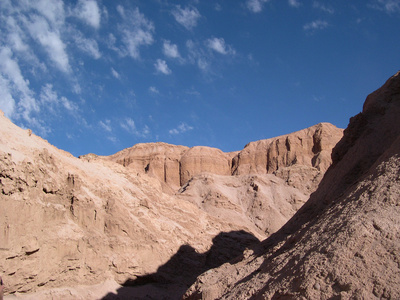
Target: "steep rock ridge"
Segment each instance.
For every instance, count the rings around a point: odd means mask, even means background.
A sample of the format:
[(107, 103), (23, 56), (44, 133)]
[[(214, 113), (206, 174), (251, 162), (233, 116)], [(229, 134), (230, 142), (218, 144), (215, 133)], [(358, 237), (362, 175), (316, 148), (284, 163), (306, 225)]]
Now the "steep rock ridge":
[(331, 163), (331, 150), (342, 136), (343, 130), (328, 123), (320, 123), (312, 127), (279, 137), (250, 143), (242, 150), (238, 152), (225, 153), (215, 148), (197, 146), (192, 148), (161, 143), (139, 144), (110, 156), (109, 159), (128, 167), (140, 173), (147, 173), (157, 178), (175, 191), (194, 176), (205, 172), (218, 175), (239, 175), (262, 174), (273, 174), (285, 180), (290, 185), (300, 189), (305, 193), (310, 193), (315, 190), (324, 173)]
[(179, 146), (162, 143), (148, 143), (146, 144), (138, 144), (130, 148), (121, 151), (109, 157), (109, 159), (123, 165), (124, 167), (128, 167), (142, 174), (145, 173), (153, 176), (163, 183), (175, 190), (180, 187), (181, 183), (180, 172), (180, 162), (182, 155), (190, 148), (183, 146)]
[(286, 180), (288, 184), (300, 189), (305, 192), (310, 193), (314, 191), (326, 170), (331, 163), (330, 155), (333, 148), (343, 135), (342, 130), (329, 123), (320, 123), (309, 128), (286, 135), (274, 138), (249, 143), (249, 144), (233, 158), (232, 165), (232, 174), (236, 175), (247, 174), (273, 174)]
[(335, 148), (332, 155), (333, 163), (326, 173), (317, 190), (287, 224), (257, 247), (254, 247), (235, 261), (201, 275), (185, 295), (186, 299), (331, 299), (400, 299), (400, 293), (400, 175), (400, 72), (392, 77), (379, 89), (368, 96), (361, 113), (351, 119), (342, 139)]

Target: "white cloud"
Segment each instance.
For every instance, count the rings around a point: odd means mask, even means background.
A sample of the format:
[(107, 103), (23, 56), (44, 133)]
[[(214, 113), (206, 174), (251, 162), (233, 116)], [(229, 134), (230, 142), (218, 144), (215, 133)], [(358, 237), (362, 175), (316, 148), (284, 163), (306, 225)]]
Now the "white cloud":
[(120, 126), (131, 134), (141, 137), (145, 137), (149, 135), (150, 134), (150, 130), (148, 126), (146, 124), (142, 130), (138, 130), (134, 121), (130, 118), (126, 118), (123, 122), (120, 123)]
[(270, 0), (247, 0), (246, 5), (249, 10), (255, 13), (257, 13), (261, 12), (263, 8), (263, 4), (269, 1)]
[(47, 19), (49, 23), (56, 27), (59, 27), (63, 25), (65, 21), (65, 15), (64, 4), (62, 0), (40, 0), (36, 1), (24, 1), (23, 5), (27, 8), (33, 8)]
[(304, 25), (303, 28), (306, 31), (310, 31), (312, 32), (316, 30), (320, 30), (326, 28), (328, 25), (329, 24), (325, 21), (320, 20), (316, 20), (316, 21), (311, 22)]
[(167, 75), (171, 74), (171, 71), (168, 66), (165, 60), (157, 59), (156, 63), (154, 65), (157, 71), (163, 74)]
[(111, 72), (113, 76), (117, 79), (120, 79), (120, 74), (113, 68), (111, 68)]
[(31, 21), (25, 18), (25, 24), (29, 31), (32, 37), (42, 45), (48, 54), (50, 58), (56, 65), (61, 71), (68, 73), (71, 71), (68, 56), (65, 49), (66, 47), (61, 38), (59, 30), (56, 28), (50, 28), (49, 24), (46, 19), (37, 15), (31, 17)]
[(163, 52), (165, 56), (172, 58), (180, 58), (180, 56), (177, 45), (175, 44), (171, 44), (171, 42), (167, 40), (165, 40), (163, 44)]
[[(140, 55), (139, 47), (143, 46), (150, 45), (154, 42), (153, 38), (154, 26), (152, 22), (146, 19), (146, 17), (140, 12), (138, 8), (126, 12), (124, 8), (118, 4), (117, 9), (120, 14), (122, 18), (122, 23), (118, 26), (120, 33), (122, 37), (122, 42), (124, 45), (124, 49), (118, 49), (118, 51), (122, 56), (128, 55), (135, 59), (139, 59)], [(115, 39), (114, 42), (110, 41), (113, 49), (117, 49), (115, 46)], [(110, 38), (115, 37), (110, 35)]]
[(99, 124), (105, 131), (110, 132), (112, 131), (111, 122), (109, 119), (107, 119), (103, 122), (104, 121), (99, 121)]
[(11, 118), (14, 116), (15, 110), (15, 101), (12, 96), (10, 92), (10, 88), (7, 80), (0, 74), (0, 108), (4, 113), (6, 117)]
[(85, 38), (80, 31), (76, 30), (77, 31), (74, 31), (72, 35), (76, 45), (80, 50), (86, 53), (95, 59), (99, 59), (101, 56), (98, 45), (96, 40), (92, 39)]
[[(1, 83), (5, 99), (8, 99), (5, 104), (3, 99), (2, 107), (7, 113), (9, 117), (19, 117), (21, 114), (28, 123), (34, 122), (34, 120), (31, 116), (32, 111), (33, 112), (39, 111), (39, 107), (33, 96), (34, 94), (29, 87), (29, 81), (24, 79), (17, 61), (13, 59), (11, 50), (6, 47), (0, 48), (0, 69)], [(15, 105), (17, 103), (17, 111), (15, 111)], [(14, 100), (18, 98), (18, 101)]]
[(325, 5), (318, 2), (319, 1), (314, 1), (313, 4), (313, 8), (320, 9), (320, 10), (330, 14), (334, 14), (335, 11), (332, 7), (328, 6)]
[(60, 99), (57, 94), (53, 89), (53, 88), (52, 84), (47, 84), (41, 88), (40, 99), (43, 106), (44, 106), (52, 111), (56, 109), (61, 105), (66, 109), (71, 112), (77, 111), (78, 109), (77, 105), (69, 100), (65, 97), (63, 95)]
[(209, 48), (221, 54), (225, 54), (223, 55), (230, 54), (235, 54), (235, 50), (230, 46), (225, 44), (225, 40), (222, 38), (213, 38), (207, 40), (206, 43)]
[(372, 8), (380, 10), (390, 14), (391, 13), (400, 13), (400, 0), (378, 0), (374, 2), (376, 3), (370, 5)]
[(302, 4), (297, 0), (288, 0), (289, 5), (293, 7), (298, 7)]
[(170, 129), (168, 134), (175, 135), (187, 132), (188, 131), (193, 130), (193, 127), (183, 122), (176, 127), (178, 128)]
[(93, 28), (97, 29), (100, 27), (101, 16), (99, 8), (97, 2), (93, 0), (79, 0), (75, 9), (76, 16), (81, 19), (90, 26), (95, 27)]
[(149, 87), (149, 92), (153, 94), (159, 94), (160, 93), (158, 89), (156, 87), (152, 86)]
[(208, 71), (210, 66), (209, 59), (202, 49), (199, 44), (189, 39), (186, 43), (187, 50), (188, 48), (189, 55), (188, 59), (190, 63), (195, 64), (203, 71)]
[(192, 8), (187, 7), (185, 8), (181, 8), (178, 4), (175, 9), (171, 12), (177, 22), (183, 26), (188, 30), (190, 30), (195, 27), (196, 27), (198, 21), (201, 16), (199, 12), (196, 8), (192, 7)]

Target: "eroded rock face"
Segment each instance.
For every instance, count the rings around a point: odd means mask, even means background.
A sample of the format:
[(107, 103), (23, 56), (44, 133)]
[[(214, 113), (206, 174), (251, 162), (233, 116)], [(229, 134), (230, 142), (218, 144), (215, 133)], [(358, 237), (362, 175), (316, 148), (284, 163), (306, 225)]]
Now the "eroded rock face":
[(237, 260), (201, 275), (185, 295), (185, 299), (273, 299), (277, 298), (298, 299), (330, 299), (334, 298), (355, 299), (400, 299), (400, 277), (399, 272), (400, 248), (400, 72), (388, 80), (382, 87), (367, 97), (362, 113), (352, 118), (343, 138), (333, 150), (333, 164), (326, 173), (317, 190), (295, 215), (277, 232)]
[(331, 163), (331, 151), (343, 134), (343, 130), (328, 123), (321, 123), (306, 129), (279, 137), (250, 143), (241, 151), (229, 153), (225, 153), (218, 149), (214, 148), (198, 146), (191, 148), (160, 143), (140, 144), (112, 155), (109, 159), (140, 173), (146, 173), (155, 177), (171, 189), (163, 189), (175, 192), (194, 176), (204, 173), (209, 173), (217, 175), (240, 175), (263, 174), (273, 174), (285, 180), (290, 185), (303, 190), (307, 194), (315, 190), (324, 173)]
[(181, 185), (183, 185), (194, 176), (205, 172), (217, 175), (231, 175), (231, 162), (229, 156), (218, 149), (214, 148), (197, 146), (190, 149), (181, 157), (180, 162), (180, 171)]
[(148, 174), (153, 176), (163, 183), (175, 190), (180, 187), (181, 183), (180, 170), (180, 162), (182, 155), (190, 148), (183, 146), (177, 146), (164, 143), (149, 143), (147, 144), (138, 144), (130, 148), (121, 151), (109, 157), (109, 159), (123, 165), (124, 167), (128, 167), (141, 174)]

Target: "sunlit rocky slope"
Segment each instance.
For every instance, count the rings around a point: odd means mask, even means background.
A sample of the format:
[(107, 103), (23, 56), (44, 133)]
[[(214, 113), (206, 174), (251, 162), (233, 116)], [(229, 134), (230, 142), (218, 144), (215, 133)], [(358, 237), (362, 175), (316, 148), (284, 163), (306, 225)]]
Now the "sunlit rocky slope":
[(34, 299), (70, 298), (75, 299), (107, 299), (151, 296), (160, 299), (165, 296), (178, 299), (202, 272), (220, 265), (242, 254), (245, 249), (279, 229), (301, 206), (315, 189), (331, 162), (330, 153), (332, 148), (342, 136), (342, 130), (326, 122), (292, 134), (248, 144), (241, 152), (229, 153), (206, 147), (190, 148), (159, 143), (137, 145), (108, 157), (101, 157), (91, 154), (77, 158), (66, 152), (56, 148), (30, 131), (19, 128), (1, 114), (0, 119), (0, 272), (5, 283), (5, 294)]

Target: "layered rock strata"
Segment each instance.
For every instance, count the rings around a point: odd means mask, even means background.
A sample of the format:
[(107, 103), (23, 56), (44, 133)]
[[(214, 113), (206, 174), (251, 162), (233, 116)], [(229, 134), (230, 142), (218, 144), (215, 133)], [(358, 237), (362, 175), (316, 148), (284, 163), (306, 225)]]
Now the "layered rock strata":
[(145, 173), (153, 176), (170, 188), (164, 190), (176, 191), (194, 176), (203, 173), (209, 173), (219, 175), (273, 174), (285, 180), (288, 184), (300, 189), (307, 193), (312, 192), (316, 188), (324, 173), (331, 163), (331, 150), (342, 136), (343, 130), (328, 123), (321, 123), (309, 128), (283, 136), (249, 143), (243, 150), (237, 152), (225, 153), (215, 148), (197, 146), (192, 148), (161, 143), (139, 144), (112, 155), (108, 159), (119, 163), (141, 174)]

